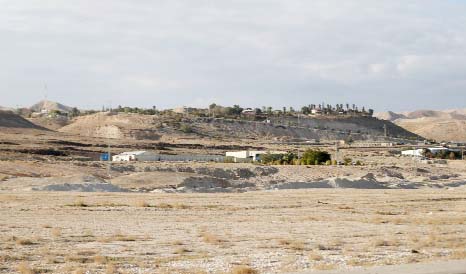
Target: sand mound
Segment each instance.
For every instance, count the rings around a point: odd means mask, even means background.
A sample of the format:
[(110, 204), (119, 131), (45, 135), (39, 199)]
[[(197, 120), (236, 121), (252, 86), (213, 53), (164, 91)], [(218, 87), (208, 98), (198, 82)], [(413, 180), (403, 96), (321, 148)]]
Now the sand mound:
[(94, 176), (86, 175), (79, 175), (77, 176), (56, 177), (40, 178), (33, 178), (29, 177), (15, 178), (4, 181), (0, 186), (4, 190), (11, 190), (15, 191), (22, 190), (47, 191), (66, 191), (89, 192), (126, 192), (127, 190), (108, 183), (104, 180)]
[(31, 190), (40, 191), (61, 191), (82, 192), (127, 192), (128, 190), (123, 189), (111, 184), (105, 183), (92, 183), (76, 184), (72, 184), (64, 183), (66, 184), (61, 184), (49, 185), (44, 187), (38, 188), (34, 188)]
[(38, 126), (29, 121), (14, 113), (9, 111), (4, 111), (0, 110), (0, 127), (15, 128), (19, 128), (40, 129), (45, 129), (43, 128)]
[(389, 187), (386, 183), (380, 182), (376, 180), (375, 176), (371, 172), (365, 176), (356, 179), (341, 177), (343, 178), (334, 178), (326, 179), (321, 181), (313, 182), (303, 182), (283, 183), (275, 185), (271, 188), (276, 189), (294, 189), (317, 188), (343, 188), (366, 189), (388, 189)]
[(78, 117), (70, 124), (60, 129), (59, 131), (79, 135), (95, 137), (118, 139), (123, 138), (146, 139), (158, 140), (161, 136), (155, 129), (155, 120), (154, 116), (146, 115), (141, 115), (129, 113), (128, 114), (122, 113), (96, 113), (96, 114)]

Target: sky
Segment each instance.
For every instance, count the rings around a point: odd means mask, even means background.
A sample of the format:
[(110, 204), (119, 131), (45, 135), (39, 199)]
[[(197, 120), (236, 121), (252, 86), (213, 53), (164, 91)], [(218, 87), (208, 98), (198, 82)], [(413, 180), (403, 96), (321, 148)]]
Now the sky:
[(116, 105), (165, 108), (180, 106), (204, 107), (212, 103), (250, 107), (272, 106), (277, 108), (320, 103), (350, 103), (381, 111), (390, 110), (441, 109), (466, 108), (466, 0), (209, 0), (71, 0), (0, 0), (0, 106), (29, 106), (44, 98), (80, 108), (98, 108)]

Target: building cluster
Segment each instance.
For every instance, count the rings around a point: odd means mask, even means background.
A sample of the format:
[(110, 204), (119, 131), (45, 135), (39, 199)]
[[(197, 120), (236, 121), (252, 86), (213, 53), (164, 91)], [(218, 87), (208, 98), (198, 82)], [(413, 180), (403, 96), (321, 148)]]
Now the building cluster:
[(283, 109), (273, 109), (272, 107), (252, 108), (243, 108), (238, 105), (234, 105), (233, 107), (223, 107), (214, 104), (207, 109), (202, 109), (183, 106), (172, 109), (173, 112), (181, 114), (199, 114), (220, 116), (224, 115), (229, 116), (244, 116), (263, 117), (271, 115), (280, 116), (284, 115), (293, 116), (301, 114), (313, 116), (323, 115), (324, 116), (335, 116), (339, 115), (356, 116), (372, 117), (374, 113), (374, 109), (367, 109), (364, 106), (360, 108), (354, 104), (353, 105), (347, 104), (346, 105), (340, 104), (332, 105), (321, 103), (323, 104), (311, 104), (303, 107), (299, 110), (296, 110), (292, 107), (283, 107)]
[[(112, 156), (111, 159), (114, 162), (132, 162), (134, 161), (149, 162), (159, 161), (168, 162), (222, 162), (226, 161), (224, 156), (214, 155), (175, 155), (159, 154), (154, 152), (148, 151), (131, 151), (129, 152), (125, 152)], [(101, 160), (106, 161), (110, 160), (107, 153), (101, 155)]]
[(329, 116), (342, 115), (361, 116), (372, 117), (374, 113), (374, 109), (366, 109), (364, 106), (360, 108), (354, 104), (350, 106), (349, 104), (344, 105), (342, 104), (337, 104), (333, 106), (328, 104), (326, 105), (323, 103), (318, 105), (314, 104), (309, 105), (302, 108), (301, 112), (305, 114), (316, 115), (325, 115)]
[[(268, 154), (284, 154), (287, 152), (276, 151), (272, 152), (268, 151), (238, 151), (226, 152), (225, 156), (215, 155), (169, 155), (159, 154), (149, 151), (128, 151), (130, 152), (125, 152), (112, 156), (111, 159), (114, 162), (128, 162), (139, 161), (143, 162), (162, 161), (170, 162), (171, 161), (183, 161), (188, 162), (192, 161), (207, 162), (225, 162), (226, 160), (230, 160), (236, 163), (243, 162), (255, 162), (260, 161), (261, 155)], [(109, 161), (110, 159), (107, 153), (101, 155), (101, 161)]]
[(428, 147), (430, 148), (425, 148), (406, 150), (401, 152), (402, 156), (412, 157), (419, 158), (425, 158), (429, 155), (436, 156), (440, 154), (444, 154), (453, 153), (457, 154), (462, 153), (462, 150), (445, 147)]

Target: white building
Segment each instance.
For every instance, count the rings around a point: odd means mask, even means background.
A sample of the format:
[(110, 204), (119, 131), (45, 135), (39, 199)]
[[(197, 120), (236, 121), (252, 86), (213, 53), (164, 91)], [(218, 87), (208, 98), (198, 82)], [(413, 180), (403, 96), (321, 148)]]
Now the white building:
[(423, 157), (423, 151), (425, 150), (421, 149), (417, 149), (415, 150), (406, 150), (401, 152), (402, 156), (419, 157)]
[(120, 154), (112, 156), (112, 161), (118, 162), (133, 161), (153, 161), (159, 158), (158, 157), (157, 155), (151, 152), (143, 151), (133, 151), (131, 152), (124, 152)]
[(253, 161), (258, 161), (260, 160), (260, 156), (266, 154), (285, 154), (285, 152), (281, 152), (273, 151), (275, 152), (265, 151), (238, 151), (234, 152), (226, 152), (226, 157), (233, 157), (235, 162), (250, 160)]
[(424, 153), (425, 151), (429, 151), (434, 155), (444, 151), (449, 152), (462, 152), (458, 149), (453, 149), (442, 147), (429, 147), (431, 148), (423, 149), (419, 149), (402, 151), (402, 155), (404, 156), (417, 157), (424, 157)]

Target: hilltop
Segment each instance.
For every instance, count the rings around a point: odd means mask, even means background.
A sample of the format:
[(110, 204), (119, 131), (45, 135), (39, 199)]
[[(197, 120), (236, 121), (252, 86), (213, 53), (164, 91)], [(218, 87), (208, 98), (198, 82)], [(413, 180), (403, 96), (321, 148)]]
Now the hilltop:
[(384, 127), (386, 127), (390, 136), (415, 140), (418, 136), (388, 121), (384, 121), (370, 117), (303, 117), (291, 116), (283, 117), (279, 116), (271, 117), (266, 121), (254, 121), (243, 119), (238, 119), (203, 117), (164, 113), (155, 115), (148, 115), (133, 113), (112, 113), (108, 112), (82, 116), (72, 119), (70, 124), (59, 129), (60, 132), (91, 137), (122, 138), (158, 140), (167, 136), (199, 139), (208, 138), (218, 138), (234, 140), (248, 139), (253, 140), (278, 140), (287, 141), (308, 139), (321, 140), (346, 140), (350, 138), (354, 140), (377, 140), (384, 137)]
[(30, 109), (31, 110), (35, 112), (39, 112), (44, 111), (49, 112), (54, 111), (58, 111), (66, 113), (71, 112), (72, 109), (73, 108), (56, 102), (45, 100), (43, 100), (31, 106)]
[(466, 142), (466, 109), (456, 109), (452, 110), (446, 110), (442, 111), (434, 110), (419, 110), (408, 112), (396, 113), (392, 112), (376, 113), (375, 116), (381, 119), (390, 121), (408, 130), (426, 138), (438, 141), (449, 141)]

